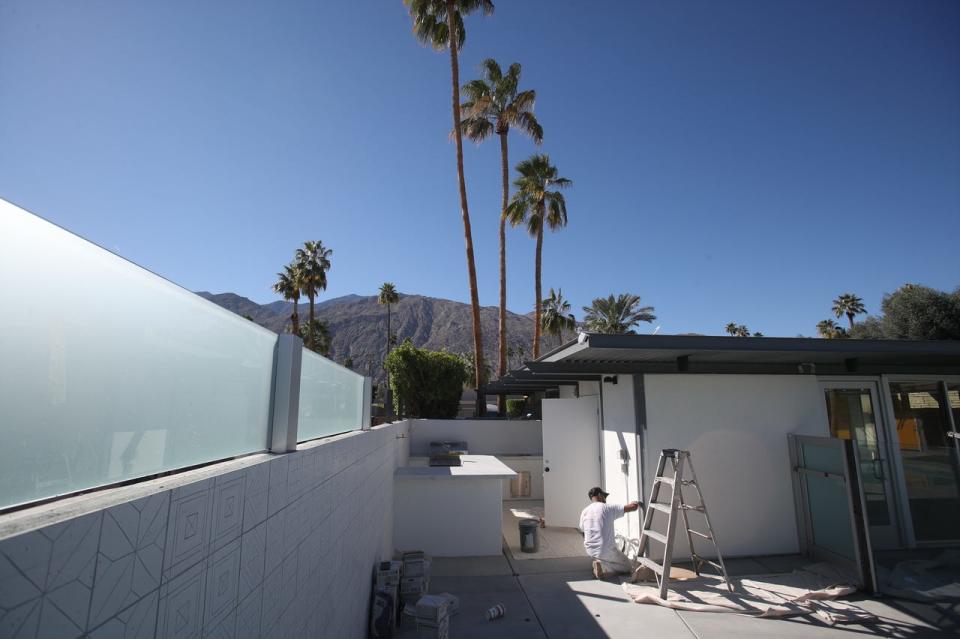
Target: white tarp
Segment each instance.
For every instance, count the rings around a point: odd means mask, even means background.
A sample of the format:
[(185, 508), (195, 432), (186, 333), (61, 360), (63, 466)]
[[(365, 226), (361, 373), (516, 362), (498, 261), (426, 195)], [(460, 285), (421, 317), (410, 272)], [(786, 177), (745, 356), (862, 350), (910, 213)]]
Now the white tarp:
[(671, 581), (667, 599), (662, 601), (659, 596), (659, 588), (656, 584), (623, 583), (624, 591), (637, 603), (658, 605), (678, 610), (742, 614), (760, 617), (781, 617), (814, 615), (827, 624), (848, 623), (868, 623), (877, 619), (874, 615), (852, 604), (837, 599), (856, 592), (857, 588), (837, 579), (841, 576), (829, 565), (815, 564), (789, 574), (732, 579), (735, 591), (731, 592), (720, 578), (705, 575), (697, 579), (682, 581)]

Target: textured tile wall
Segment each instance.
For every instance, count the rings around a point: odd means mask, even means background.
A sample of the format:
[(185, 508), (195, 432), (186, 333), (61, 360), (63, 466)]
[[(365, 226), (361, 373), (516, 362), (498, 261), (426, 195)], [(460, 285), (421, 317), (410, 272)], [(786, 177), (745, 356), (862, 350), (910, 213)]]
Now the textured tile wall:
[(217, 475), (0, 541), (0, 638), (187, 638), (319, 637), (344, 638), (365, 636), (373, 564), (392, 550), (392, 485), (398, 454), (396, 432), (402, 424), (341, 437), (235, 471)]

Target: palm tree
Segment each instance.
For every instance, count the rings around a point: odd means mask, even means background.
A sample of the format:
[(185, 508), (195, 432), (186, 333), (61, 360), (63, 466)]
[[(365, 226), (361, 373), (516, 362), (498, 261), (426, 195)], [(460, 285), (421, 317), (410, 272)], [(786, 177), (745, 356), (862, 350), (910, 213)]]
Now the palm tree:
[(833, 311), (836, 317), (841, 319), (845, 314), (849, 321), (850, 330), (854, 325), (854, 316), (867, 313), (865, 307), (861, 298), (851, 293), (845, 293), (838, 296), (833, 303)]
[(739, 326), (735, 323), (732, 322), (727, 324), (725, 328), (725, 332), (731, 336), (737, 336)]
[(508, 133), (514, 128), (527, 135), (538, 145), (542, 142), (543, 130), (532, 112), (536, 95), (533, 90), (519, 91), (518, 86), (521, 70), (520, 63), (512, 63), (505, 74), (494, 59), (488, 58), (481, 65), (484, 78), (473, 80), (462, 88), (468, 99), (461, 105), (464, 116), (461, 124), (463, 133), (473, 142), (480, 143), (495, 133), (499, 137), (500, 145), (502, 184), (502, 201), (499, 225), (500, 292), (499, 301), (499, 345), (498, 374), (503, 377), (507, 370), (507, 349), (506, 266), (506, 212), (508, 204), (509, 188)]
[(652, 306), (639, 307), (640, 296), (629, 294), (621, 294), (616, 297), (612, 294), (605, 298), (595, 298), (590, 307), (582, 307), (585, 313), (584, 324), (588, 331), (597, 333), (618, 334), (635, 334), (633, 328), (641, 322), (653, 322), (657, 317), (651, 313), (655, 310)]
[(573, 330), (576, 326), (575, 316), (569, 312), (571, 307), (569, 302), (563, 298), (561, 289), (554, 291), (551, 287), (549, 296), (542, 301), (542, 328), (546, 333), (558, 337), (561, 344), (563, 343), (563, 329)]
[(296, 251), (295, 260), (299, 268), (302, 293), (308, 297), (309, 303), (309, 317), (305, 339), (307, 347), (314, 350), (316, 345), (314, 333), (315, 321), (315, 299), (319, 291), (327, 289), (327, 271), (331, 266), (330, 259), (333, 251), (323, 246), (322, 241), (306, 241), (303, 246)]
[(301, 295), (301, 282), (300, 273), (297, 263), (284, 266), (284, 271), (277, 274), (277, 282), (271, 287), (274, 291), (282, 296), (285, 300), (292, 301), (293, 305), (291, 317), (292, 327), (292, 332), (295, 336), (300, 334), (300, 329), (298, 309), (299, 300)]
[(818, 334), (821, 338), (830, 339), (836, 338), (843, 329), (832, 319), (826, 319), (819, 322), (816, 326)]
[(479, 386), (484, 383), (483, 372), (484, 368), (482, 336), (479, 299), (463, 162), (458, 51), (465, 39), (463, 16), (479, 11), (486, 15), (493, 13), (494, 7), (492, 0), (403, 0), (413, 20), (413, 32), (421, 43), (430, 45), (436, 50), (448, 49), (450, 54), (452, 93), (453, 128), (455, 143), (459, 193), (465, 239), (469, 286), (471, 297), (476, 377)]
[(557, 190), (571, 186), (572, 181), (559, 175), (556, 167), (550, 164), (549, 156), (542, 154), (534, 155), (518, 164), (516, 168), (520, 176), (513, 182), (517, 189), (507, 208), (507, 215), (512, 227), (525, 223), (530, 234), (536, 238), (535, 264), (535, 321), (533, 347), (533, 358), (540, 356), (541, 315), (541, 274), (543, 231), (545, 225), (554, 231), (565, 226), (567, 222), (567, 213), (564, 195)]
[[(389, 355), (393, 342), (393, 337), (391, 329), (391, 305), (399, 302), (399, 296), (393, 283), (387, 282), (380, 287), (378, 297), (378, 303), (387, 307), (387, 355)], [(392, 405), (389, 370), (386, 371), (387, 394), (386, 409), (388, 418), (392, 416)]]
[(328, 324), (320, 319), (314, 319), (311, 326), (301, 326), (301, 337), (307, 345), (310, 338), (308, 348), (311, 350), (323, 356), (329, 356), (332, 344), (331, 337)]
[[(750, 337), (751, 333), (749, 329), (746, 325), (733, 323), (728, 323), (725, 328), (725, 332), (732, 336), (739, 337)], [(755, 333), (754, 337), (762, 337), (762, 333)]]

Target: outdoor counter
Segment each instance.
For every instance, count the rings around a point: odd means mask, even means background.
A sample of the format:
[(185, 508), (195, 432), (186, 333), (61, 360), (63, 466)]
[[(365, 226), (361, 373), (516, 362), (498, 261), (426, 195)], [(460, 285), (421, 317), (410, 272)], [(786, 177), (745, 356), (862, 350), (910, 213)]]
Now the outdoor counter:
[[(516, 473), (492, 455), (462, 455), (460, 467), (406, 466), (395, 470), (394, 491), (394, 547), (400, 550), (421, 550), (434, 556), (480, 556), (501, 554), (502, 481), (512, 479)], [(418, 463), (417, 458), (411, 458), (411, 463)]]

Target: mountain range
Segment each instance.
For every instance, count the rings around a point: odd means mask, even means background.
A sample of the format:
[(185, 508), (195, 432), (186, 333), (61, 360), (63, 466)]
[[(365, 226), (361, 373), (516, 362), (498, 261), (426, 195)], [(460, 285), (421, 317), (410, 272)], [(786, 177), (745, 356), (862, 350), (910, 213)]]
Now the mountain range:
[[(316, 302), (315, 316), (327, 323), (331, 337), (330, 359), (342, 363), (350, 358), (356, 371), (378, 379), (382, 378), (382, 362), (386, 354), (387, 308), (377, 303), (377, 296), (362, 296), (353, 294)], [(399, 302), (391, 307), (391, 327), (399, 342), (410, 338), (414, 345), (434, 350), (445, 350), (455, 353), (473, 353), (471, 305), (450, 300), (413, 294), (401, 294)], [(199, 291), (198, 295), (275, 332), (290, 332), (292, 302), (282, 301), (260, 304), (234, 293), (214, 293)], [(511, 368), (530, 358), (534, 326), (533, 317), (507, 312), (508, 345), (515, 349), (522, 348), (525, 355), (515, 355), (509, 363)], [(498, 308), (490, 306), (480, 308), (486, 360), (492, 372), (496, 370), (498, 335)], [(558, 340), (545, 335), (541, 349), (551, 349)], [(298, 306), (301, 322), (305, 323), (308, 315), (308, 304)]]

